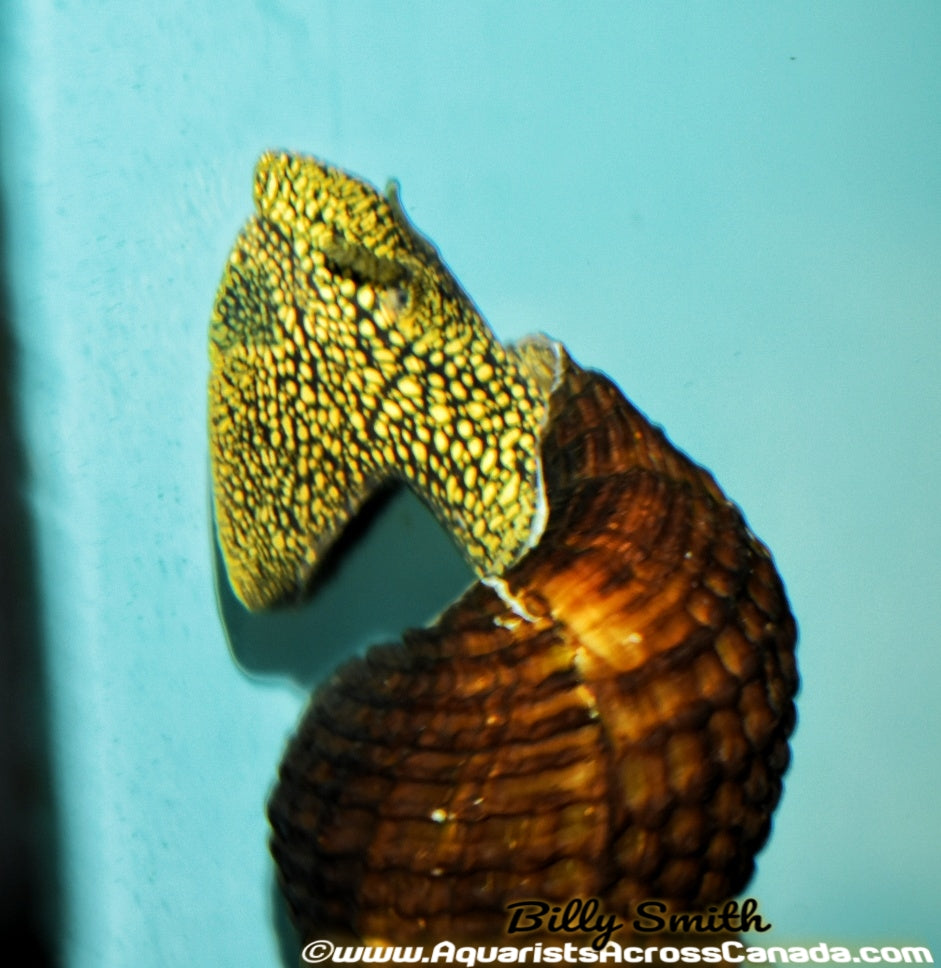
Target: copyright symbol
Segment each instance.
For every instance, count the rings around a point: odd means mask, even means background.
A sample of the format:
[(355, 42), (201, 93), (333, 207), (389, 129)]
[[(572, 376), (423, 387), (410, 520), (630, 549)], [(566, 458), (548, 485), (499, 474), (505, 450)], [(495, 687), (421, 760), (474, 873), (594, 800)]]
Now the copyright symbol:
[(328, 940), (316, 940), (307, 944), (303, 949), (301, 955), (304, 962), (312, 964), (321, 963), (328, 960), (334, 952), (334, 944)]

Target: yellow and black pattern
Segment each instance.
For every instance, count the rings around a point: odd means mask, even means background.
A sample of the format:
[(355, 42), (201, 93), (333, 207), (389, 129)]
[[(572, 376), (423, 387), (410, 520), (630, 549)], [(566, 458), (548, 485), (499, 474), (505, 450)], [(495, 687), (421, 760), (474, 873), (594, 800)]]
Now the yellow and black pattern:
[(394, 191), (386, 197), (356, 178), (311, 159), (267, 153), (257, 165), (254, 192), (257, 212), (238, 238), (219, 290), (211, 321), (210, 429), (217, 523), (230, 580), (245, 605), (255, 609), (299, 593), (328, 545), (375, 488), (388, 479), (405, 479), (424, 498), (481, 575), (502, 570), (536, 540), (543, 522), (539, 446), (548, 397), (562, 356), (547, 339), (508, 351), (495, 338), (428, 242), (407, 222)]

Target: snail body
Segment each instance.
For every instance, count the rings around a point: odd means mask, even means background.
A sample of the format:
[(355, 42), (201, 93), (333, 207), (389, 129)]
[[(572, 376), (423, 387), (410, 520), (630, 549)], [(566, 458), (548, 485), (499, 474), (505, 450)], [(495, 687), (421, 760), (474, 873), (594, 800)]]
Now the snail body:
[[(279, 881), (303, 937), (352, 934), (368, 941), (502, 937), (514, 900), (596, 898), (606, 911), (628, 913), (643, 899), (659, 898), (684, 911), (732, 898), (744, 888), (767, 836), (787, 766), (797, 686), (794, 621), (771, 557), (708, 473), (680, 452), (602, 374), (580, 368), (560, 345), (542, 337), (501, 348), (428, 242), (411, 229), (395, 199), (312, 159), (266, 155), (255, 174), (258, 216), (242, 234), (220, 291), (212, 328), (211, 437), (219, 535), (234, 588), (251, 608), (303, 593), (325, 548), (373, 489), (394, 478), (416, 488), (465, 551), (481, 578), (432, 625), (347, 662), (319, 687), (288, 748), (268, 808)], [(399, 397), (318, 406), (336, 390), (325, 364), (335, 347), (349, 387), (367, 368), (420, 404), (410, 415)], [(306, 395), (298, 379), (302, 343), (314, 362)], [(328, 457), (316, 466), (297, 429), (309, 415), (306, 434)], [(364, 458), (358, 424), (386, 454)], [(309, 213), (301, 227), (285, 211)]]

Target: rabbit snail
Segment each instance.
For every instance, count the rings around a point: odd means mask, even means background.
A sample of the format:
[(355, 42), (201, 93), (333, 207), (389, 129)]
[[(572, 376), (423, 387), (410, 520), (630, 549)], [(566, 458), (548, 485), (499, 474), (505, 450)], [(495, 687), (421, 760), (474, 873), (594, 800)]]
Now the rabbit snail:
[(315, 159), (269, 152), (256, 165), (253, 216), (240, 235), (226, 267), (211, 320), (210, 436), (217, 530), (231, 586), (248, 609), (261, 609), (303, 595), (330, 544), (376, 488), (397, 480), (416, 490), (462, 550), (480, 579), (434, 623), (346, 663), (318, 688), (284, 757), (268, 810), (280, 883), (299, 931), (311, 939), (330, 931), (371, 941), (503, 936), (511, 901), (596, 898), (606, 911), (627, 914), (643, 899), (656, 898), (686, 912), (724, 901), (743, 890), (766, 838), (787, 767), (797, 685), (794, 621), (771, 557), (709, 474), (679, 451), (600, 373), (579, 367), (560, 344), (541, 336), (503, 347), (430, 244), (408, 221), (396, 197)]

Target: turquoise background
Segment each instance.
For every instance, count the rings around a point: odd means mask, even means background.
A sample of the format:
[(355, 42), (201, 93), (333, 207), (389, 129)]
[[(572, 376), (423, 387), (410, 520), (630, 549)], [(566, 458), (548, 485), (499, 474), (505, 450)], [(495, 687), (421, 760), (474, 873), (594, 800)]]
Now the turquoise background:
[(20, 758), (48, 743), (47, 784), (32, 788), (31, 824), (52, 802), (31, 903), (69, 968), (291, 964), (267, 855), (263, 802), (309, 686), (342, 653), (432, 616), (467, 580), (463, 564), (413, 500), (395, 500), (343, 563), (318, 600), (298, 614), (248, 618), (216, 587), (209, 515), (205, 393), (207, 320), (228, 249), (251, 208), (251, 168), (262, 149), (279, 146), (317, 154), (381, 184), (395, 175), (414, 222), (431, 237), (503, 339), (542, 329), (565, 341), (578, 361), (604, 369), (681, 446), (711, 469), (775, 553), (800, 623), (803, 691), (787, 790), (751, 890), (779, 940), (863, 944), (931, 943), (940, 956), (941, 518), (941, 7), (935, 2), (316, 2), (312, 0), (132, 3), (7, 0), (2, 17), (2, 174), (9, 354), (4, 367), (17, 439), (7, 445), (22, 473), (23, 530), (16, 541), (20, 642), (36, 693)]

